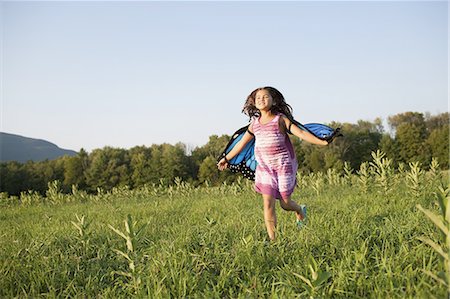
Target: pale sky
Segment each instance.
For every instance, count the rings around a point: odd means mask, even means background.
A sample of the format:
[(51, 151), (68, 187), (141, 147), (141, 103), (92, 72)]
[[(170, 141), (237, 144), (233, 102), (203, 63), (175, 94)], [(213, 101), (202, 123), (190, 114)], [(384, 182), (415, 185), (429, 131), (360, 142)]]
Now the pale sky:
[(257, 87), (269, 85), (280, 90), (294, 110), (294, 117), (302, 123), (315, 122), (327, 123), (334, 121), (355, 123), (360, 119), (371, 121), (406, 111), (440, 113), (448, 111), (448, 3), (444, 1), (392, 2), (388, 1), (350, 2), (301, 1), (297, 2), (184, 2), (66, 1), (40, 2), (4, 1), (0, 3), (1, 35), (1, 131), (51, 141), (60, 147), (77, 151), (83, 148), (89, 151), (106, 146), (129, 148), (140, 145), (183, 142), (193, 146), (203, 146), (211, 135), (230, 134), (247, 123), (248, 118), (240, 112), (248, 94)]

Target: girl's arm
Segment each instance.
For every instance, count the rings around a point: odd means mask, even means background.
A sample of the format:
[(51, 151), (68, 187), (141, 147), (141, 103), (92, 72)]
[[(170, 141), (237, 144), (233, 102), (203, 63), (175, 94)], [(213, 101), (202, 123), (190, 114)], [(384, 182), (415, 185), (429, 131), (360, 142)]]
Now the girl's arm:
[(220, 170), (224, 170), (228, 165), (228, 161), (235, 157), (245, 146), (248, 142), (254, 138), (252, 134), (247, 131), (246, 131), (244, 135), (241, 139), (233, 148), (230, 152), (226, 154), (224, 158), (221, 159), (217, 165), (219, 169)]
[[(313, 144), (322, 145), (328, 145), (328, 141), (322, 140), (318, 138), (312, 134), (306, 131), (302, 130), (295, 125), (292, 125), (290, 129), (291, 133), (296, 136), (305, 141)], [(286, 126), (287, 129), (291, 123), (291, 121), (285, 117), (283, 117), (284, 122)]]

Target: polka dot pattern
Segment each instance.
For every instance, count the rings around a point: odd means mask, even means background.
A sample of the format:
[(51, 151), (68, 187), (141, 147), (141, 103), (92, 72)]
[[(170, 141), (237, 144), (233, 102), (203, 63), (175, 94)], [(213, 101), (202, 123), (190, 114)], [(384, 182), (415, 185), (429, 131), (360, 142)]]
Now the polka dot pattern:
[(229, 165), (229, 169), (234, 173), (240, 173), (246, 178), (253, 181), (255, 180), (255, 172), (247, 166), (246, 165), (245, 161), (235, 165)]

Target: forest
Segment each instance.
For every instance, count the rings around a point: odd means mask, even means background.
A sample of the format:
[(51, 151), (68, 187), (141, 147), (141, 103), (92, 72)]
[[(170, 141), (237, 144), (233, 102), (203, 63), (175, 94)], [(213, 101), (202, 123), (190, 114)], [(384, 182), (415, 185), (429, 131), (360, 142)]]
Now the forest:
[[(44, 195), (51, 182), (58, 181), (63, 192), (70, 192), (73, 186), (90, 193), (101, 191), (109, 191), (116, 187), (138, 188), (147, 185), (171, 185), (177, 179), (196, 185), (204, 184), (215, 185), (234, 182), (238, 176), (228, 171), (220, 172), (216, 168), (217, 159), (231, 137), (227, 135), (212, 135), (205, 145), (197, 147), (188, 154), (186, 144), (154, 144), (150, 146), (138, 146), (128, 149), (116, 148), (108, 146), (88, 153), (82, 149), (73, 157), (66, 156), (53, 160), (23, 163), (15, 162), (4, 162), (0, 164), (0, 192), (19, 196), (21, 192), (33, 190)], [(333, 122), (327, 124), (335, 128), (340, 127), (344, 137), (337, 138), (330, 146), (322, 147), (309, 144), (291, 136), (299, 163), (299, 172), (304, 174), (322, 172), (333, 169), (341, 173), (345, 165), (356, 172), (362, 163), (371, 159), (371, 153), (379, 149), (395, 163), (394, 167), (406, 168), (410, 162), (419, 162), (424, 169), (428, 168), (432, 159), (436, 159), (441, 169), (449, 170), (449, 112), (433, 115), (429, 113), (405, 112), (387, 117), (388, 129), (384, 128), (380, 117), (372, 121), (360, 120), (356, 124)]]

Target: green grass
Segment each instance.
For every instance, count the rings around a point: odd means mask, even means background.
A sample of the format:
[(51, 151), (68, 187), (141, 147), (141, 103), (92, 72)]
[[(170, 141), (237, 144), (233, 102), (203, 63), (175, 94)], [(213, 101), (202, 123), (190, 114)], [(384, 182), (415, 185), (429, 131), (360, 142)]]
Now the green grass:
[[(391, 188), (387, 192), (373, 180), (368, 193), (364, 192), (356, 177), (338, 180), (330, 174), (321, 189), (313, 188), (316, 176), (302, 178), (293, 197), (298, 203), (308, 204), (309, 222), (305, 230), (296, 230), (294, 213), (285, 212), (277, 205), (278, 224), (276, 241), (268, 243), (263, 218), (262, 201), (248, 183), (208, 188), (196, 188), (179, 182), (172, 188), (155, 187), (139, 190), (118, 189), (111, 193), (81, 197), (73, 195), (57, 195), (58, 199), (41, 198), (29, 203), (25, 194), (20, 205), (17, 198), (2, 199), (0, 218), (0, 297), (91, 297), (122, 298), (137, 297), (244, 298), (253, 297), (398, 298), (445, 298), (447, 289), (423, 273), (424, 269), (436, 274), (444, 269), (443, 263), (433, 249), (420, 241), (418, 237), (426, 236), (433, 240), (440, 240), (442, 236), (433, 224), (416, 208), (416, 203), (435, 212), (439, 209), (433, 194), (436, 183), (421, 179), (421, 191), (414, 196), (409, 191), (406, 178), (392, 177)], [(131, 214), (130, 233), (126, 232), (125, 221)], [(124, 236), (132, 242), (132, 250), (127, 246)], [(123, 237), (114, 231), (110, 226), (123, 233)], [(139, 228), (143, 229), (137, 236), (133, 235)], [(82, 235), (72, 222), (81, 227)], [(83, 225), (80, 221), (81, 215), (85, 216)]]

